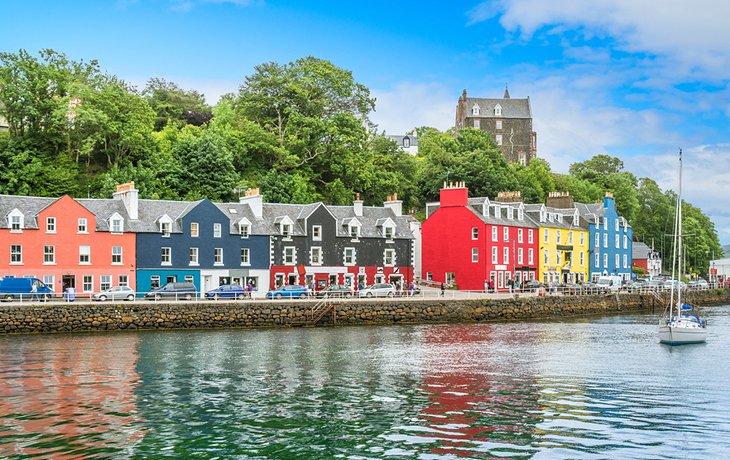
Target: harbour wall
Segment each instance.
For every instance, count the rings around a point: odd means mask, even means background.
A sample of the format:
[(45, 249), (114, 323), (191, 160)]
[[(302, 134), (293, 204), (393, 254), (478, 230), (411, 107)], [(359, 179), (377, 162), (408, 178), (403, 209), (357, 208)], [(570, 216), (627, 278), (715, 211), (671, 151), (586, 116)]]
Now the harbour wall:
[[(612, 295), (527, 297), (501, 299), (409, 299), (359, 300), (318, 303), (311, 301), (259, 302), (224, 301), (178, 302), (146, 302), (64, 303), (0, 305), (0, 333), (49, 333), (94, 331), (223, 328), (259, 328), (340, 325), (365, 325), (370, 324), (484, 322), (566, 318), (590, 315), (636, 312), (662, 312), (665, 304), (652, 295), (628, 294)], [(699, 305), (730, 304), (730, 289), (692, 292), (688, 300)]]

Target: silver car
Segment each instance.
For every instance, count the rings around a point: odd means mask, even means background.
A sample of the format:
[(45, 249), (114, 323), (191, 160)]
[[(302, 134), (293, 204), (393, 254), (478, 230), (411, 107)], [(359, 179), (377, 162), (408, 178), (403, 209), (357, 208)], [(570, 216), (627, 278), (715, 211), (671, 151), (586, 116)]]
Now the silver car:
[(365, 297), (369, 298), (374, 297), (394, 297), (396, 293), (395, 287), (391, 284), (383, 283), (379, 283), (368, 286), (362, 289), (358, 292), (358, 297)]
[(134, 290), (128, 286), (115, 286), (95, 294), (91, 295), (91, 300), (101, 301), (112, 300), (127, 300), (131, 301), (134, 300), (135, 296)]

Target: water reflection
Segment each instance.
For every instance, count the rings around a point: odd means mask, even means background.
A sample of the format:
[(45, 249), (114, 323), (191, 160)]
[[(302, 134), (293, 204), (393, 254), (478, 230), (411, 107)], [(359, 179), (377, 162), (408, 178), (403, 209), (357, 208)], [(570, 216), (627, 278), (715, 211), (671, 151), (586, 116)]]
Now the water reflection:
[(139, 335), (107, 335), (54, 337), (28, 336), (3, 337), (0, 343), (2, 350), (0, 357), (0, 457), (74, 456), (81, 457), (110, 455), (130, 452), (143, 435), (137, 411), (134, 392), (139, 380), (136, 373), (137, 350)]

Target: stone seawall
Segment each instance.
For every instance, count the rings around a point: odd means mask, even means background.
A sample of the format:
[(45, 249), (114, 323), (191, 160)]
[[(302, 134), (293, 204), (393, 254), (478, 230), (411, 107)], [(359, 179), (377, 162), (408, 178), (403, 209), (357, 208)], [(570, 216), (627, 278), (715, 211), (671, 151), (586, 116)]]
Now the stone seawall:
[[(611, 295), (568, 297), (522, 297), (511, 299), (472, 299), (468, 300), (434, 299), (411, 299), (359, 300), (320, 304), (310, 301), (264, 302), (221, 301), (215, 302), (119, 302), (70, 304), (0, 305), (0, 333), (75, 332), (85, 331), (159, 329), (292, 327), (322, 325), (342, 325), (509, 321), (568, 317), (636, 311), (661, 312), (664, 304), (650, 295), (623, 294)], [(701, 305), (730, 303), (730, 290), (691, 293), (690, 300)]]

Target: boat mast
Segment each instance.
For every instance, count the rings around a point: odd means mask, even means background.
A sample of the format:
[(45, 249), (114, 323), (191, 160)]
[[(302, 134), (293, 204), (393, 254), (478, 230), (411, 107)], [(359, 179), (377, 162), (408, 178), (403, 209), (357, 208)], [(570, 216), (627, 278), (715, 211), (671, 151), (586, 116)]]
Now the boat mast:
[[(678, 211), (677, 226), (679, 227), (679, 231), (677, 232), (679, 240), (678, 247), (679, 259), (677, 263), (677, 274), (679, 281), (677, 284), (677, 318), (682, 317), (682, 149), (679, 149), (679, 195), (677, 198), (677, 213)], [(671, 284), (675, 284), (673, 280)]]
[[(672, 242), (671, 277), (672, 282), (670, 288), (669, 315), (670, 320), (673, 313), (674, 303), (674, 295), (675, 287), (673, 281), (675, 278), (675, 271), (677, 267), (677, 247), (678, 239), (679, 203), (679, 196), (675, 202), (675, 216), (672, 234), (673, 238)], [(680, 177), (681, 175), (681, 148), (680, 150)]]

